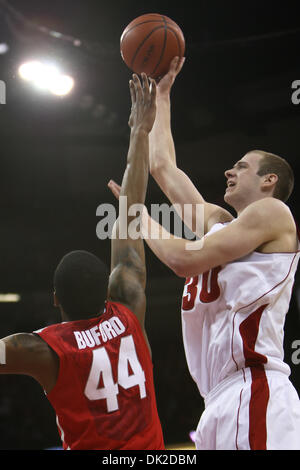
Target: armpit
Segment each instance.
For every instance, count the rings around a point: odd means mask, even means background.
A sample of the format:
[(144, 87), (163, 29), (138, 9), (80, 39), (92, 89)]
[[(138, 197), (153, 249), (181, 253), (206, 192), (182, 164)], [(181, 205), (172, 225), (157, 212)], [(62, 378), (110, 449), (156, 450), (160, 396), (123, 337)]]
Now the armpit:
[(209, 231), (214, 224), (220, 223), (224, 224), (230, 222), (235, 219), (234, 218), (232, 214), (224, 209), (220, 208), (217, 208), (211, 215), (209, 218), (207, 225), (207, 231)]

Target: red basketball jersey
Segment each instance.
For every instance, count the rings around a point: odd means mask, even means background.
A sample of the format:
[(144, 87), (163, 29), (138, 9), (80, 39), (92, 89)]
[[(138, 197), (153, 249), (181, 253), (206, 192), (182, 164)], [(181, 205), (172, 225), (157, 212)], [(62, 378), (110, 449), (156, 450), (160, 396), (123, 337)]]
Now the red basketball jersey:
[(56, 413), (58, 429), (61, 437), (64, 449), (77, 450), (141, 450), (160, 450), (165, 448), (161, 426), (157, 410), (153, 377), (153, 366), (149, 350), (140, 325), (135, 315), (122, 304), (107, 302), (105, 310), (101, 316), (91, 319), (55, 324), (35, 332), (57, 353), (60, 361), (58, 378), (54, 387), (47, 396)]

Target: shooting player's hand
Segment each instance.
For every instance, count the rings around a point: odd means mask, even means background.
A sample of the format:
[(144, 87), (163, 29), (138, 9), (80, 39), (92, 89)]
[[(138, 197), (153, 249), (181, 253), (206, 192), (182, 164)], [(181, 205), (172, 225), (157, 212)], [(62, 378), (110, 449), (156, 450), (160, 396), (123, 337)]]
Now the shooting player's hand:
[(162, 94), (169, 94), (177, 76), (180, 72), (183, 66), (185, 61), (185, 57), (180, 58), (178, 56), (173, 58), (170, 64), (169, 70), (159, 81), (157, 85), (157, 93)]

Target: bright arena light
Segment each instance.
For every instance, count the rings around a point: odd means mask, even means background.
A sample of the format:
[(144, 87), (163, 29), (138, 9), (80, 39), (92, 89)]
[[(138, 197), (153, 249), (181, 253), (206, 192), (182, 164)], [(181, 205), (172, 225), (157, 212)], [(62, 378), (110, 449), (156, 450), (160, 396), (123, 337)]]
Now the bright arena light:
[(58, 78), (60, 74), (58, 70), (55, 66), (49, 65), (45, 65), (41, 64), (43, 65), (36, 71), (36, 75), (33, 79), (33, 84), (38, 88), (42, 90), (50, 90), (52, 85)]
[(5, 54), (9, 51), (9, 47), (8, 44), (4, 43), (0, 43), (0, 54)]
[(7, 303), (13, 303), (21, 301), (19, 300), (21, 299), (19, 294), (11, 293), (1, 294), (0, 292), (0, 302)]
[(33, 81), (37, 75), (39, 75), (40, 72), (42, 68), (42, 64), (40, 62), (36, 61), (32, 61), (22, 64), (19, 68), (19, 74), (22, 79), (29, 81)]
[(74, 85), (74, 81), (73, 78), (67, 75), (59, 75), (53, 82), (51, 85), (50, 90), (53, 94), (60, 96), (66, 95), (66, 94), (70, 93)]
[(70, 93), (74, 86), (74, 82), (73, 78), (67, 75), (61, 73), (57, 67), (53, 64), (43, 63), (39, 61), (31, 61), (22, 64), (19, 68), (19, 74), (21, 78), (32, 83), (36, 87), (41, 90), (48, 91), (55, 95), (60, 96), (66, 95)]

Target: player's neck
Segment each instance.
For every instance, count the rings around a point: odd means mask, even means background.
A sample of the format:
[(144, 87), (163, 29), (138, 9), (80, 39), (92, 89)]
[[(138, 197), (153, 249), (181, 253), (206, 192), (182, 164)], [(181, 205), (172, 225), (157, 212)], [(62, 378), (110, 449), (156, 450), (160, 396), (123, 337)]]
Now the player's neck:
[(248, 201), (241, 201), (233, 206), (232, 206), (236, 212), (238, 218), (244, 210), (250, 205), (255, 202), (265, 198), (268, 197), (272, 197), (272, 195), (271, 194), (267, 194), (259, 197), (254, 197), (251, 199), (246, 200)]
[(103, 311), (101, 311), (97, 314), (84, 315), (73, 317), (72, 316), (67, 314), (63, 311), (61, 311), (61, 316), (62, 322), (70, 322), (75, 321), (86, 320), (94, 318), (98, 318), (97, 317), (102, 315)]

